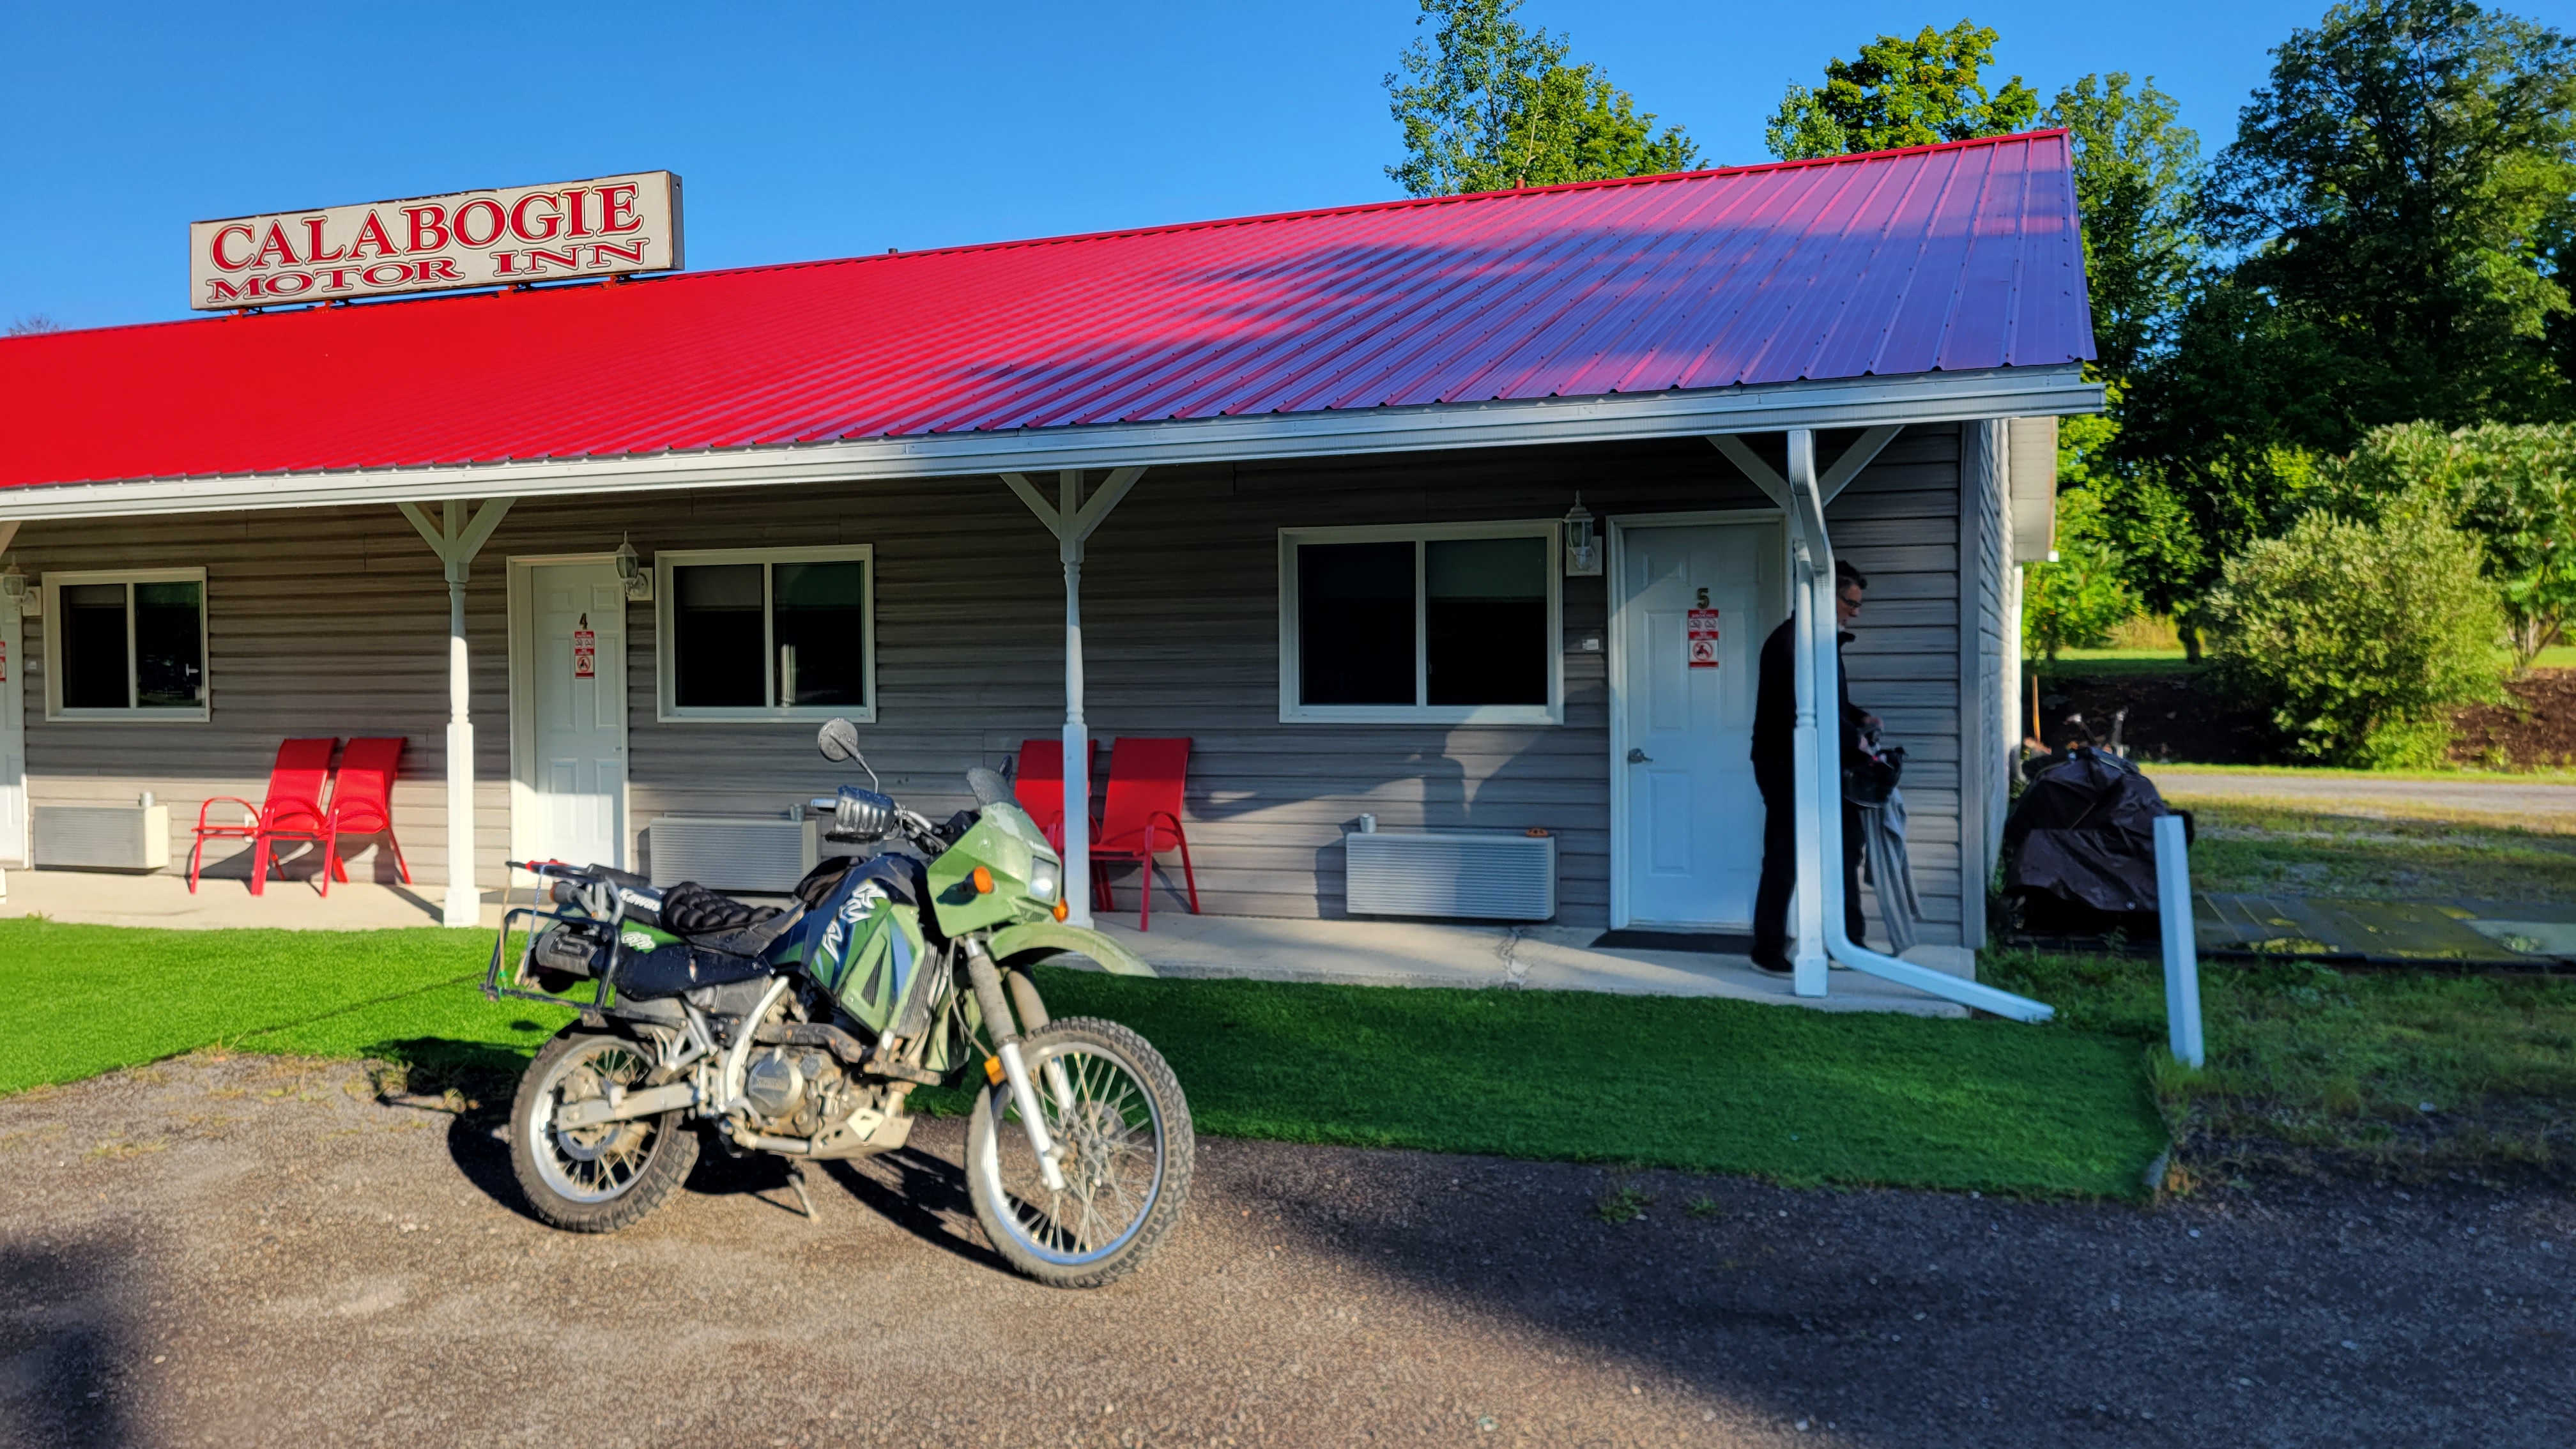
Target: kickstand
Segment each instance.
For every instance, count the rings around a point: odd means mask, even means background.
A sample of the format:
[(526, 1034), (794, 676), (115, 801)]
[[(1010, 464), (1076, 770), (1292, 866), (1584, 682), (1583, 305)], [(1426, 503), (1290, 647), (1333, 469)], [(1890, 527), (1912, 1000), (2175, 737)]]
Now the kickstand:
[(808, 1193), (806, 1183), (806, 1167), (800, 1162), (789, 1163), (791, 1184), (809, 1221), (820, 1221)]

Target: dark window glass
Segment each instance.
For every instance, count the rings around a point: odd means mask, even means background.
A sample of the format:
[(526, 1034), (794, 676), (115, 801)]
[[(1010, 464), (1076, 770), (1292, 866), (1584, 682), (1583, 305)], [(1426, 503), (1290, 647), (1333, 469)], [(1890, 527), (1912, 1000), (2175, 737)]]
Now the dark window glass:
[(1425, 544), (1425, 620), (1428, 704), (1437, 705), (1546, 705), (1549, 699), (1545, 539), (1532, 537), (1430, 541)]
[(64, 658), (57, 663), (62, 675), (62, 704), (67, 708), (130, 708), (128, 669), (127, 586), (122, 583), (63, 585), (58, 601), (63, 617), (60, 629)]
[(780, 563), (773, 566), (773, 628), (778, 654), (780, 701), (792, 705), (865, 707), (865, 564), (857, 561), (809, 563)]
[(674, 567), (675, 702), (682, 707), (757, 707), (764, 704), (763, 568), (757, 563), (684, 566)]
[(1297, 548), (1299, 611), (1298, 630), (1301, 701), (1302, 705), (1415, 704), (1414, 543), (1303, 544)]
[(137, 704), (145, 708), (197, 708), (204, 699), (203, 635), (201, 625), (202, 585), (192, 581), (134, 584), (134, 638)]

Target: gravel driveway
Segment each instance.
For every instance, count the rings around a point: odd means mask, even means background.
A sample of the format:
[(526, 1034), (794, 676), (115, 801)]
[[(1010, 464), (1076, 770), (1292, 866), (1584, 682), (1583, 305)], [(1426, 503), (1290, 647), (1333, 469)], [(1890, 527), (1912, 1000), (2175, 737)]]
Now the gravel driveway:
[[(1140, 1276), (1091, 1295), (1049, 1291), (1004, 1274), (977, 1241), (956, 1170), (958, 1127), (926, 1122), (911, 1152), (835, 1172), (808, 1224), (773, 1166), (710, 1161), (671, 1205), (626, 1235), (589, 1239), (545, 1230), (519, 1212), (492, 1115), (378, 1103), (350, 1065), (197, 1058), (0, 1102), (0, 1442), (12, 1444), (1160, 1444), (2541, 1445), (2576, 1443), (2576, 1200), (2525, 1193), (2329, 1185), (2226, 1192), (2152, 1210), (1879, 1191), (1789, 1191), (1740, 1180), (1232, 1141), (1205, 1142), (1191, 1219)], [(1593, 1208), (1615, 1181), (1650, 1197), (1644, 1220), (1612, 1227)]]

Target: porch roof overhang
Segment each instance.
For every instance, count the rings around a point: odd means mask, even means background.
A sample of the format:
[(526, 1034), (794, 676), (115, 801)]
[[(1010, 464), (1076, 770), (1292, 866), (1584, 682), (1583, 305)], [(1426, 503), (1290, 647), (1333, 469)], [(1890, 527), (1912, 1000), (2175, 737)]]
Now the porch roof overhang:
[(0, 520), (26, 521), (508, 497), (532, 497), (1277, 460), (1329, 456), (1566, 444), (2090, 413), (2103, 407), (2103, 389), (2069, 364), (1792, 382), (1640, 395), (1502, 401), (837, 440), (825, 442), (429, 467), (329, 469), (19, 486), (0, 490)]

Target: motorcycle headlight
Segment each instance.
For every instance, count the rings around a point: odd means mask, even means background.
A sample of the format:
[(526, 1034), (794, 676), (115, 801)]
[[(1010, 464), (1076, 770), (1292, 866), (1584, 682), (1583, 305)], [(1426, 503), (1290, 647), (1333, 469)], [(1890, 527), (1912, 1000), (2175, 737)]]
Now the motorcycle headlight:
[(1028, 883), (1031, 894), (1040, 899), (1052, 899), (1058, 888), (1057, 865), (1040, 860), (1032, 869)]

